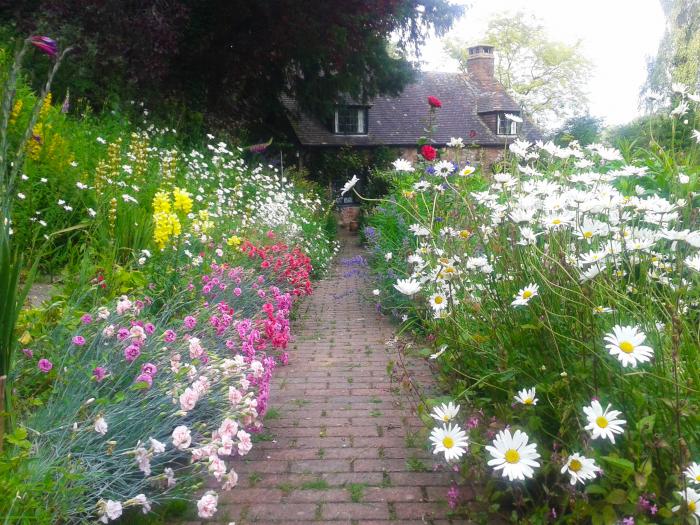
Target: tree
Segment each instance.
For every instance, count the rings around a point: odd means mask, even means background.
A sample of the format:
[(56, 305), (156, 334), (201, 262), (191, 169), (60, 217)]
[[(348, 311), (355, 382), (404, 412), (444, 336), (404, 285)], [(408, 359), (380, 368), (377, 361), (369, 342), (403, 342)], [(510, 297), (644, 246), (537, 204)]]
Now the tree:
[(553, 138), (554, 142), (565, 147), (573, 141), (576, 141), (583, 146), (599, 141), (603, 130), (603, 119), (586, 114), (569, 118), (555, 133)]
[[(700, 0), (659, 0), (667, 20), (665, 32), (660, 44), (656, 57), (649, 61), (647, 79), (642, 92), (653, 92), (663, 94), (670, 93), (672, 83), (681, 83), (692, 89), (700, 90)], [(646, 101), (649, 109), (654, 109), (653, 98)]]
[[(581, 53), (579, 43), (570, 45), (550, 39), (541, 23), (519, 11), (515, 14), (505, 13), (497, 16), (489, 21), (485, 35), (479, 42), (494, 46), (496, 55), (495, 72), (497, 78), (516, 101), (520, 103), (526, 113), (542, 128), (551, 129), (566, 119), (587, 111), (587, 97), (583, 87), (592, 65)], [(445, 49), (453, 58), (457, 59), (465, 71), (469, 45), (463, 41), (452, 40), (446, 43)]]
[[(336, 96), (342, 93), (358, 99), (371, 97), (379, 93), (396, 94), (410, 79), (414, 67), (405, 57), (419, 47), (430, 32), (444, 33), (462, 10), (445, 0), (305, 0), (15, 0), (0, 16), (14, 21), (25, 31), (38, 29), (63, 36), (61, 40), (77, 44), (88, 67), (82, 67), (70, 80), (92, 86), (81, 94), (99, 103), (117, 82), (151, 103), (173, 98), (215, 116), (252, 122), (263, 121), (283, 110), (279, 97), (284, 93), (296, 99), (304, 109), (320, 112), (328, 111)], [(398, 55), (391, 52), (387, 43), (390, 35), (398, 35)]]

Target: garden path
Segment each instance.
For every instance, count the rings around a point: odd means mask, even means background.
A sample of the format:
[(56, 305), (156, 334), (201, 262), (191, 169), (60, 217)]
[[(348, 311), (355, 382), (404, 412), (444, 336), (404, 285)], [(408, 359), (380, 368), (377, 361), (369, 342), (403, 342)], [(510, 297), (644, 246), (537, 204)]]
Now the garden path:
[[(379, 525), (388, 523), (445, 525), (448, 508), (445, 500), (450, 480), (448, 473), (433, 471), (431, 453), (425, 450), (426, 435), (423, 426), (410, 407), (410, 398), (400, 388), (396, 370), (389, 376), (388, 365), (397, 359), (397, 350), (385, 343), (395, 335), (392, 325), (376, 311), (368, 300), (368, 272), (357, 236), (342, 232), (340, 257), (328, 276), (317, 284), (313, 295), (300, 305), (296, 329), (297, 337), (290, 350), (291, 364), (275, 371), (265, 433), (246, 459), (234, 465), (241, 479), (239, 486), (220, 496), (217, 518), (221, 523), (294, 525), (311, 524)], [(407, 369), (414, 384), (432, 385), (432, 375), (425, 361), (408, 359)]]

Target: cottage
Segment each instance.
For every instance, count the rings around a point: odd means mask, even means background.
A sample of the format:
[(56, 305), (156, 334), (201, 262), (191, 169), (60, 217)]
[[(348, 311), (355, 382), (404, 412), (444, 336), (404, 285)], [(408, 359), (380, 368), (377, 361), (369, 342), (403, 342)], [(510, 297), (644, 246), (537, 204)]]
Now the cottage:
[(390, 147), (399, 149), (402, 157), (415, 160), (418, 140), (424, 136), (428, 118), (427, 96), (436, 96), (443, 104), (436, 114), (437, 127), (431, 139), (435, 146), (443, 146), (453, 137), (462, 137), (469, 161), (489, 167), (500, 158), (506, 146), (518, 137), (531, 141), (541, 139), (540, 131), (524, 116), (521, 123), (505, 117), (507, 113), (521, 116), (521, 109), (494, 76), (494, 47), (485, 45), (470, 47), (467, 63), (467, 71), (463, 73), (421, 72), (414, 83), (407, 85), (398, 97), (380, 96), (364, 104), (350, 101), (336, 105), (334, 117), (329, 123), (313, 116), (296, 111), (293, 103), (289, 104), (292, 127), (302, 150), (301, 162), (305, 154), (325, 149), (345, 147), (362, 148)]

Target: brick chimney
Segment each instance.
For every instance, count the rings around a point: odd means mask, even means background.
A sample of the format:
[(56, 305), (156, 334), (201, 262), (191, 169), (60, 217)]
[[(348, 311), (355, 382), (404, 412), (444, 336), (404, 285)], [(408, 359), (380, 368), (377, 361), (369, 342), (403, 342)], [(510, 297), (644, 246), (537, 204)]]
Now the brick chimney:
[(494, 82), (494, 55), (493, 53), (494, 47), (489, 45), (477, 45), (468, 48), (468, 55), (466, 64), (469, 77), (478, 81), (485, 83)]

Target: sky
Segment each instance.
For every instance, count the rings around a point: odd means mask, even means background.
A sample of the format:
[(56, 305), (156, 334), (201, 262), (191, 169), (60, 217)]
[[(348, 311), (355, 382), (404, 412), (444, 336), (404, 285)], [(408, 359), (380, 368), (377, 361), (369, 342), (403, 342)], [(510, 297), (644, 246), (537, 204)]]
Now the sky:
[[(587, 86), (591, 115), (604, 118), (606, 125), (626, 123), (642, 113), (639, 107), (639, 91), (646, 78), (646, 66), (648, 58), (655, 56), (664, 31), (665, 19), (658, 0), (470, 0), (454, 0), (453, 3), (466, 5), (465, 15), (455, 23), (447, 38), (454, 37), (475, 44), (484, 33), (488, 20), (495, 14), (520, 11), (540, 19), (552, 39), (572, 44), (580, 40), (582, 53), (593, 63), (594, 68)], [(422, 50), (423, 69), (435, 71), (457, 71), (457, 63), (444, 53), (441, 39), (433, 37), (427, 41)]]

